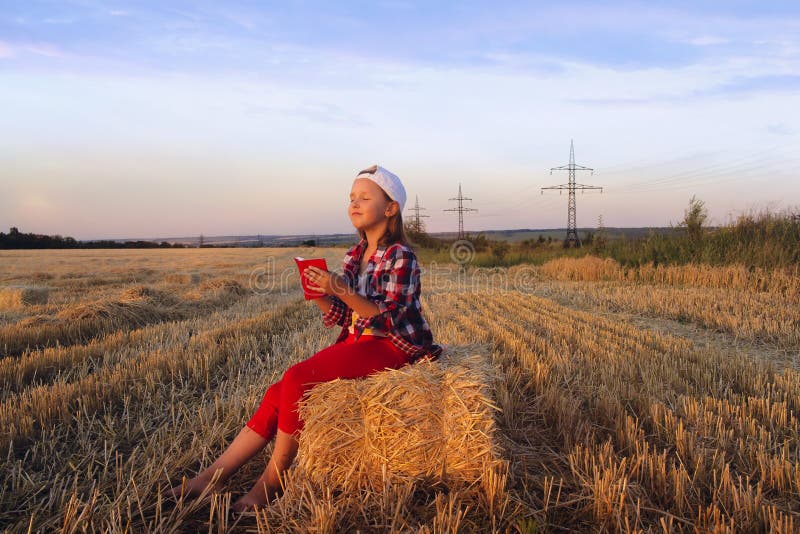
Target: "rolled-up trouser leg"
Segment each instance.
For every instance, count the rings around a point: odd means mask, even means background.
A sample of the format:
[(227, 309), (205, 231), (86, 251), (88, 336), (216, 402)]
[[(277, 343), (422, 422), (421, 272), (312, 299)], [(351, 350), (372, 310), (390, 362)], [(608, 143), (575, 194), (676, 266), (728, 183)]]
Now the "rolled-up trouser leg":
[(281, 381), (279, 380), (268, 388), (258, 408), (246, 425), (248, 427), (266, 439), (271, 440), (275, 435), (277, 431), (279, 403), (280, 403)]

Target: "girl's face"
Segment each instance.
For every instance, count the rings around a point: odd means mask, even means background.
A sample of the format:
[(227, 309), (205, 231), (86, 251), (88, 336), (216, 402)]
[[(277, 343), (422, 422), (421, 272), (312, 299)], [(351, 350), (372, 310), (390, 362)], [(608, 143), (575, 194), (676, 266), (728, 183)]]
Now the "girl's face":
[(348, 212), (351, 222), (357, 230), (365, 231), (385, 223), (396, 210), (396, 203), (387, 199), (383, 190), (372, 180), (365, 178), (359, 178), (354, 181), (351, 191)]

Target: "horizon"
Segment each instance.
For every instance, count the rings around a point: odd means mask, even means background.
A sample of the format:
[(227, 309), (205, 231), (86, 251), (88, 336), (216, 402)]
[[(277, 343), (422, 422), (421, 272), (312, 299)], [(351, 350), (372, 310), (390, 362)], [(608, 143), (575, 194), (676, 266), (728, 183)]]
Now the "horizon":
[[(322, 233), (318, 232), (291, 234), (268, 234), (264, 233), (244, 234), (203, 234), (195, 236), (187, 235), (180, 236), (174, 235), (152, 236), (131, 236), (115, 238), (80, 238), (60, 233), (40, 234), (11, 226), (23, 234), (48, 235), (52, 237), (57, 235), (63, 238), (73, 238), (80, 242), (105, 241), (134, 241), (157, 242), (171, 240), (199, 240), (200, 238), (213, 240), (227, 238), (269, 238), (274, 239), (293, 238), (324, 237), (357, 236), (357, 232)], [(567, 226), (561, 227), (539, 228), (525, 228), (479, 229), (464, 232), (468, 235), (478, 235), (484, 233), (511, 233), (532, 232), (536, 233), (559, 232), (566, 232)], [(603, 229), (611, 231), (638, 230), (661, 230), (678, 229), (678, 226), (635, 226), (625, 227), (604, 225)], [(425, 232), (432, 236), (452, 235), (457, 236), (457, 231), (444, 230), (440, 232)], [(584, 226), (578, 225), (577, 230), (581, 232), (595, 232), (598, 227)], [(704, 228), (711, 229), (719, 228), (719, 225), (705, 225)], [(0, 233), (6, 233), (1, 229)]]
[(476, 213), (464, 214), (466, 232), (566, 227), (567, 196), (539, 189), (567, 182), (567, 174), (549, 171), (568, 162), (570, 141), (574, 138), (576, 163), (596, 170), (577, 174), (576, 182), (604, 188), (602, 193), (577, 194), (577, 227), (593, 228), (601, 215), (606, 228), (664, 228), (679, 221), (692, 195), (707, 203), (710, 226), (722, 225), (744, 212), (795, 208), (800, 200), (800, 7), (792, 2), (673, 2), (667, 6), (641, 2), (494, 3), (490, 4), (387, 2), (263, 6), (247, 2), (216, 3), (94, 2), (11, 2), (0, 16), (0, 96), (6, 105), (0, 123), (12, 135), (0, 148), (0, 228), (18, 227), (24, 232), (69, 235), (79, 240), (128, 239), (134, 234), (171, 236), (310, 235), (320, 227), (342, 235), (353, 231), (346, 214), (348, 190), (357, 171), (377, 162), (399, 175), (407, 188), (406, 221), (418, 195), (431, 233), (455, 232), (458, 217), (449, 212), (460, 182)]

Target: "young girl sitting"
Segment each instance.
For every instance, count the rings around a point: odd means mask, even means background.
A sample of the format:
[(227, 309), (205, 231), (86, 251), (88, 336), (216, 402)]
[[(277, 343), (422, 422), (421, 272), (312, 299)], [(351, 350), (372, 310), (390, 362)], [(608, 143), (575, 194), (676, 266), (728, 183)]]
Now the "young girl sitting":
[(234, 511), (240, 512), (268, 503), (281, 493), (280, 475), (291, 466), (298, 448), (298, 435), (304, 424), (297, 414), (297, 404), (305, 392), (316, 384), (340, 378), (355, 379), (389, 368), (396, 369), (424, 358), (437, 359), (443, 348), (434, 344), (429, 326), (421, 314), (420, 297), (420, 270), (414, 253), (406, 242), (401, 215), (407, 193), (398, 177), (380, 166), (375, 165), (360, 172), (352, 184), (348, 214), (361, 239), (345, 254), (343, 276), (309, 266), (304, 272), (311, 288), (326, 295), (314, 300), (323, 313), (322, 319), (326, 327), (341, 325), (342, 329), (335, 343), (287, 369), (280, 380), (268, 388), (258, 409), (231, 444), (213, 464), (195, 477), (170, 490), (173, 496), (197, 496), (206, 489), (217, 471), (222, 471), (212, 490), (218, 490), (226, 479), (276, 437), (274, 451), (266, 468), (252, 489), (232, 505)]

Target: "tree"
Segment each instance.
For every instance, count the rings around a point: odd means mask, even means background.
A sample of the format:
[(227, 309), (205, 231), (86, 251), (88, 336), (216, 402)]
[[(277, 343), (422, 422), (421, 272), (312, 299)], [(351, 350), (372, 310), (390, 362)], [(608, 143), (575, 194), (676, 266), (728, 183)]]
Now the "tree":
[(698, 241), (702, 238), (703, 232), (703, 227), (707, 220), (708, 216), (707, 210), (704, 202), (698, 199), (693, 195), (689, 203), (689, 207), (685, 211), (685, 215), (683, 221), (679, 224), (686, 229), (687, 234), (692, 241)]
[(438, 240), (428, 234), (422, 221), (420, 221), (420, 225), (418, 227), (413, 219), (410, 221), (404, 221), (404, 231), (409, 241), (415, 245), (424, 248), (436, 248), (438, 244)]
[(510, 247), (509, 243), (505, 241), (494, 241), (491, 246), (491, 250), (494, 257), (498, 260), (502, 260), (509, 251)]
[(600, 252), (604, 251), (607, 244), (608, 239), (606, 229), (604, 226), (602, 214), (598, 216), (598, 224), (596, 233), (594, 237), (593, 244), (594, 249), (596, 252)]

